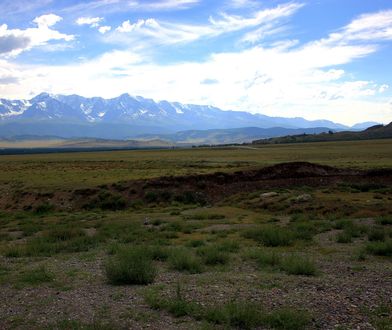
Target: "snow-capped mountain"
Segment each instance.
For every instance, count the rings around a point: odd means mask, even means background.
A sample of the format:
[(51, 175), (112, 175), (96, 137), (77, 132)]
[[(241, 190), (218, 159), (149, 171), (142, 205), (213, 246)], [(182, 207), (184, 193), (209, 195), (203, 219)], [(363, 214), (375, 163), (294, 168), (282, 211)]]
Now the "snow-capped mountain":
[[(111, 99), (104, 99), (99, 97), (87, 98), (76, 95), (55, 95), (43, 93), (29, 100), (12, 100), (0, 99), (0, 135), (4, 136), (1, 131), (10, 133), (9, 127), (13, 127), (13, 133), (22, 128), (22, 134), (37, 134), (36, 130), (43, 128), (48, 133), (57, 133), (54, 128), (49, 132), (48, 128), (61, 124), (63, 134), (68, 135), (67, 129), (72, 131), (72, 136), (88, 134), (89, 129), (94, 131), (93, 136), (101, 137), (101, 135), (119, 137), (115, 134), (99, 133), (99, 129), (107, 129), (109, 124), (111, 130), (122, 130), (127, 138), (141, 133), (146, 134), (159, 132), (164, 133), (195, 129), (221, 129), (245, 127), (254, 127), (267, 128), (274, 127), (297, 128), (326, 127), (333, 129), (347, 129), (346, 126), (323, 120), (309, 121), (302, 118), (293, 118), (271, 117), (263, 115), (237, 111), (224, 111), (218, 108), (210, 106), (182, 104), (177, 102), (162, 101), (158, 102), (138, 96), (134, 97), (127, 94)], [(83, 130), (78, 134), (76, 129)], [(80, 127), (88, 127), (85, 131)]]

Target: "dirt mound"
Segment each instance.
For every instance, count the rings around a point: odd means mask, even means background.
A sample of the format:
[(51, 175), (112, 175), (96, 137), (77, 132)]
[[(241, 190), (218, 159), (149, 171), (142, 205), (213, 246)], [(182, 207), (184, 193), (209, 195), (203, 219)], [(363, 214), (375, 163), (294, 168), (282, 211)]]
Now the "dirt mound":
[(218, 172), (210, 174), (162, 177), (158, 178), (115, 183), (88, 189), (76, 189), (72, 191), (59, 191), (50, 196), (29, 192), (22, 194), (11, 194), (0, 199), (0, 209), (22, 209), (29, 210), (52, 209), (92, 209), (97, 208), (113, 210), (129, 207), (136, 204), (163, 203), (169, 203), (175, 201), (187, 204), (199, 204), (214, 203), (234, 194), (269, 189), (290, 188), (302, 186), (318, 187), (322, 186), (326, 187), (339, 184), (374, 185), (392, 186), (392, 169), (380, 169), (364, 171), (349, 169), (341, 169), (328, 166), (304, 162), (293, 162), (280, 164), (253, 170), (231, 172), (233, 173)]
[(208, 181), (209, 184), (222, 184), (252, 182), (256, 180), (275, 180), (293, 178), (293, 179), (315, 177), (337, 176), (346, 175), (350, 176), (360, 174), (360, 171), (345, 169), (340, 169), (328, 166), (315, 164), (307, 162), (293, 162), (289, 163), (284, 163), (262, 168), (257, 170), (243, 171), (238, 171), (231, 173), (217, 172), (212, 174), (170, 177), (163, 177), (156, 179), (148, 180), (145, 185), (152, 187), (166, 187), (174, 184), (197, 184), (204, 181)]

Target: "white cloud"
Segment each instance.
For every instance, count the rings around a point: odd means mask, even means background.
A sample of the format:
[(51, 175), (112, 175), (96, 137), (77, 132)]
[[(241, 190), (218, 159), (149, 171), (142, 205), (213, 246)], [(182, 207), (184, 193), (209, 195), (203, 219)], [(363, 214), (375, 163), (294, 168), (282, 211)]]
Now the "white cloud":
[(76, 22), (77, 25), (88, 25), (91, 27), (98, 27), (100, 23), (103, 19), (102, 17), (81, 17), (77, 19)]
[(201, 0), (168, 0), (152, 1), (120, 0), (97, 0), (93, 1), (84, 1), (81, 3), (63, 9), (64, 12), (69, 13), (86, 13), (90, 14), (91, 12), (100, 13), (114, 13), (128, 11), (155, 11), (178, 10), (184, 10), (198, 4)]
[(365, 42), (378, 42), (384, 40), (392, 40), (392, 10), (379, 11), (381, 12), (362, 15), (338, 31), (329, 35), (328, 38), (321, 40), (320, 43), (328, 45), (329, 44), (348, 44), (354, 41)]
[(196, 4), (200, 2), (200, 0), (162, 0), (164, 1), (159, 1), (148, 3), (133, 1), (133, 7), (136, 7), (142, 10), (155, 10), (174, 9), (180, 9), (189, 8), (189, 6)]
[(379, 93), (383, 93), (389, 89), (389, 85), (385, 84), (381, 85), (379, 89)]
[(46, 14), (48, 15), (43, 15), (35, 18), (35, 19), (32, 21), (38, 25), (38, 28), (46, 28), (50, 27), (54, 25), (62, 20), (62, 17), (59, 16), (54, 14)]
[(14, 56), (19, 54), (34, 47), (45, 45), (52, 40), (59, 41), (59, 40), (70, 41), (74, 39), (74, 36), (61, 33), (58, 31), (50, 28), (63, 19), (61, 17), (53, 14), (38, 16), (32, 21), (38, 26), (34, 28), (28, 28), (24, 30), (18, 29), (8, 29), (8, 25), (4, 24), (0, 26), (0, 52), (9, 56)]
[(206, 25), (197, 25), (159, 21), (155, 19), (139, 20), (132, 24), (130, 20), (124, 21), (115, 31), (121, 33), (129, 33), (126, 37), (121, 39), (121, 36), (113, 34), (107, 40), (117, 44), (120, 38), (122, 42), (134, 45), (138, 43), (142, 46), (153, 44), (170, 44), (190, 42), (203, 38), (213, 37), (217, 37), (223, 34), (256, 27), (258, 28), (254, 33), (256, 37), (248, 35), (243, 41), (255, 42), (260, 40), (262, 36), (272, 34), (282, 30), (275, 26), (281, 19), (293, 15), (303, 5), (298, 3), (287, 3), (271, 9), (260, 10), (248, 17), (233, 15), (222, 13), (218, 19), (211, 17)]
[(349, 40), (370, 40), (379, 39), (392, 40), (392, 10), (385, 10), (377, 13), (361, 15), (359, 18), (353, 21), (348, 25), (344, 28), (342, 33), (343, 37)]
[(110, 31), (111, 30), (111, 26), (102, 26), (98, 28), (98, 31), (102, 34), (104, 34)]
[(303, 4), (297, 3), (288, 3), (286, 4), (281, 4), (274, 8), (270, 9), (266, 9), (257, 11), (253, 16), (248, 17), (244, 17), (232, 15), (222, 14), (222, 19), (216, 20), (210, 17), (210, 21), (216, 30), (221, 31), (235, 31), (250, 27), (254, 27), (271, 22), (271, 21), (276, 20), (293, 15), (295, 12), (303, 6)]
[(237, 8), (248, 7), (246, 8), (257, 6), (259, 3), (255, 0), (232, 0), (228, 2), (229, 7), (236, 8)]
[(128, 33), (133, 31), (138, 30), (143, 27), (148, 28), (158, 28), (160, 27), (156, 20), (151, 18), (146, 20), (140, 19), (136, 22), (132, 23), (128, 20), (123, 22), (122, 25), (116, 28), (116, 31), (123, 33)]

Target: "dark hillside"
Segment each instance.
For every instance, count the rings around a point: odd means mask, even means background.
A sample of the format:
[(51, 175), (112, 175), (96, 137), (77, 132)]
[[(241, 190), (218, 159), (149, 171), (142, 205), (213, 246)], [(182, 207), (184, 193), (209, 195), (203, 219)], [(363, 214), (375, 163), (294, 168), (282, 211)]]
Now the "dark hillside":
[(251, 143), (256, 144), (269, 144), (292, 143), (315, 142), (338, 141), (362, 140), (379, 139), (383, 139), (392, 138), (392, 122), (387, 125), (377, 125), (370, 127), (365, 130), (359, 132), (345, 131), (335, 133), (331, 131), (328, 133), (312, 134), (290, 135), (282, 137), (256, 140)]

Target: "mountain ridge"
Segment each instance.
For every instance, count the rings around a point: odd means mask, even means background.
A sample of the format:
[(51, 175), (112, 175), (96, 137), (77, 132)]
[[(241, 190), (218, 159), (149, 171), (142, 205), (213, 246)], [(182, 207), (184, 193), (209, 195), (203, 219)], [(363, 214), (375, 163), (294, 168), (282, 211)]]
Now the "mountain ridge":
[[(14, 100), (0, 99), (0, 125), (2, 125), (2, 131), (7, 131), (6, 124), (33, 125), (30, 129), (24, 128), (22, 134), (30, 134), (35, 135), (39, 130), (34, 130), (34, 125), (44, 124), (51, 125), (62, 124), (82, 126), (81, 130), (83, 133), (83, 126), (88, 127), (92, 125), (118, 125), (129, 126), (129, 131), (117, 135), (114, 128), (109, 129), (114, 133), (101, 136), (99, 131), (92, 133), (91, 137), (116, 138), (130, 138), (139, 134), (160, 133), (173, 133), (186, 130), (227, 129), (247, 127), (272, 128), (270, 127), (299, 128), (326, 127), (337, 130), (350, 129), (347, 126), (327, 120), (309, 120), (299, 117), (292, 118), (272, 117), (261, 114), (253, 114), (243, 111), (222, 110), (214, 106), (206, 105), (183, 104), (178, 102), (160, 101), (156, 102), (151, 99), (123, 94), (116, 98), (106, 99), (99, 97), (86, 98), (75, 94), (69, 95), (42, 93), (28, 100)], [(68, 129), (64, 137), (69, 137), (73, 136)], [(43, 134), (51, 135), (49, 131)]]
[(329, 131), (328, 133), (324, 132), (316, 134), (312, 134), (290, 135), (265, 139), (261, 139), (255, 140), (251, 143), (256, 145), (261, 144), (272, 144), (295, 143), (315, 142), (342, 141), (367, 140), (376, 139), (388, 139), (392, 138), (392, 122), (386, 125), (379, 124), (367, 128), (361, 131), (343, 131), (337, 132)]

